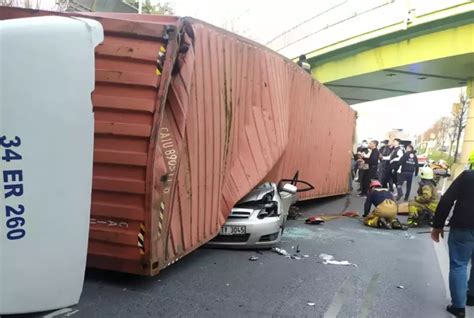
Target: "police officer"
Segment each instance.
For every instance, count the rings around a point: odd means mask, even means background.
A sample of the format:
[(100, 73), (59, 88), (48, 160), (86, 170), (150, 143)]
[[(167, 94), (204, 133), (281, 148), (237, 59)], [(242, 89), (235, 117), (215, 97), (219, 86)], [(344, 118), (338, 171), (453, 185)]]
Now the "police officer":
[(390, 192), (395, 192), (393, 187), (397, 185), (396, 178), (397, 171), (399, 167), (399, 161), (403, 155), (403, 151), (400, 147), (400, 142), (401, 140), (397, 138), (392, 141), (387, 149), (384, 149), (383, 154), (381, 151), (383, 165), (385, 166), (384, 173), (382, 179), (382, 185), (389, 188)]
[(412, 145), (407, 145), (407, 151), (400, 160), (400, 166), (398, 175), (397, 186), (397, 201), (399, 201), (403, 195), (403, 191), (402, 187), (405, 182), (407, 183), (406, 188), (405, 201), (408, 201), (410, 194), (412, 185), (413, 175), (418, 176), (418, 172), (419, 168), (416, 154), (414, 153), (414, 149)]
[[(394, 139), (392, 145), (393, 145), (393, 149), (391, 153), (389, 158), (390, 160), (390, 176), (389, 183), (392, 182), (396, 187), (397, 183), (398, 172), (400, 161), (400, 159), (403, 157), (404, 153), (403, 149), (400, 146), (401, 141), (399, 138), (395, 138), (397, 139)], [(391, 185), (390, 188), (392, 187)]]

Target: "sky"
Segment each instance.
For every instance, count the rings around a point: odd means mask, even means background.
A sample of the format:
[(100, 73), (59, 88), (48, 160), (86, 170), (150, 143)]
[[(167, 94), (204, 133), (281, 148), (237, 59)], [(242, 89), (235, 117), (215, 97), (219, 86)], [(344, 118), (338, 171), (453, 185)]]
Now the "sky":
[[(186, 16), (191, 16), (230, 30), (264, 44), (278, 35), (305, 20), (328, 8), (344, 1), (340, 0), (313, 1), (295, 0), (290, 2), (278, 0), (271, 1), (263, 0), (216, 1), (212, 0), (176, 0), (171, 2), (175, 8), (177, 15)], [(461, 88), (410, 95), (354, 105), (354, 109), (358, 111), (359, 116), (357, 128), (357, 136), (359, 140), (371, 138), (382, 139), (389, 130), (396, 129), (402, 129), (411, 135), (419, 135), (428, 129), (441, 117), (450, 115), (452, 104), (458, 100)]]
[(214, 25), (228, 29), (246, 37), (264, 44), (278, 35), (302, 21), (314, 16), (318, 12), (322, 11), (336, 3), (344, 2), (344, 0), (331, 0), (319, 1), (297, 0), (290, 1), (276, 0), (223, 0), (219, 1), (213, 0), (176, 0), (174, 1), (168, 1), (176, 8), (176, 14), (182, 16), (191, 16), (205, 21)]
[[(176, 15), (183, 16), (191, 16), (234, 32), (264, 44), (285, 31), (307, 19), (312, 17), (330, 7), (348, 0), (327, 0), (323, 1), (295, 0), (290, 1), (281, 0), (175, 0), (168, 2), (174, 7)], [(460, 88), (411, 95), (355, 105), (353, 108), (358, 111), (359, 115), (357, 134), (359, 140), (371, 138), (382, 139), (386, 132), (394, 128), (402, 129), (411, 134), (420, 134), (430, 128), (440, 117), (449, 115), (453, 104), (458, 99)], [(41, 0), (43, 4), (54, 4), (54, 0)], [(157, 0), (150, 0), (155, 3), (161, 2)]]
[(358, 140), (369, 139), (382, 139), (389, 130), (396, 129), (402, 129), (411, 135), (417, 135), (421, 134), (431, 127), (440, 117), (446, 116), (450, 116), (453, 103), (458, 102), (461, 88), (453, 88), (431, 92), (409, 95), (393, 98), (353, 105), (353, 108), (358, 112), (357, 133)]

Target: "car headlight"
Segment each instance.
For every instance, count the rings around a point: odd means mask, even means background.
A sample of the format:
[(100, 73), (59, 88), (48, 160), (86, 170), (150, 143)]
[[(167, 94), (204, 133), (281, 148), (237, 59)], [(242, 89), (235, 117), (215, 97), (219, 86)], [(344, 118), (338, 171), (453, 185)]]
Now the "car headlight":
[(266, 193), (262, 199), (263, 202), (268, 203), (269, 203), (273, 201), (274, 191), (273, 191)]
[(278, 203), (274, 201), (273, 202), (266, 204), (260, 211), (257, 216), (259, 219), (263, 219), (267, 217), (275, 217), (279, 216), (278, 209)]

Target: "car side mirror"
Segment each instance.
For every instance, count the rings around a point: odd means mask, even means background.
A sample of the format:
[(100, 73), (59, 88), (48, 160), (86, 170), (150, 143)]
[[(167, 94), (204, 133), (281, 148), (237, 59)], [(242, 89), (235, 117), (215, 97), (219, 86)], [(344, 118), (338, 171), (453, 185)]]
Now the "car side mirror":
[(288, 192), (288, 193), (292, 194), (296, 194), (298, 189), (297, 188), (297, 187), (291, 184), (288, 183), (283, 186), (282, 191)]

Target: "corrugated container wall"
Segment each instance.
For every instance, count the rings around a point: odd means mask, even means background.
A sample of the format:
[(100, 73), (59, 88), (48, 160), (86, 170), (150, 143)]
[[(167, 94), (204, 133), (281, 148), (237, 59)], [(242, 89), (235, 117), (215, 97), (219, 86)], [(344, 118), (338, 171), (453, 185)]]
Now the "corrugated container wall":
[(291, 89), (289, 122), (290, 120), (289, 141), (283, 155), (267, 177), (268, 180), (276, 180), (280, 178), (291, 178), (297, 170), (300, 178), (311, 183), (316, 188), (312, 191), (299, 193), (298, 198), (302, 200), (348, 193), (349, 183), (350, 164), (352, 155), (353, 136), (355, 127), (355, 114), (344, 101), (338, 98), (328, 89), (318, 82), (306, 80), (307, 74), (300, 72), (294, 72)]
[[(253, 42), (196, 20), (171, 17), (101, 13), (87, 15), (103, 24), (106, 41), (96, 49), (96, 87), (92, 97), (95, 115), (95, 143), (91, 221), (88, 262), (89, 266), (145, 275), (153, 275), (213, 238), (225, 221), (233, 204), (263, 180), (277, 181), (283, 178), (290, 178), (298, 171), (301, 178), (315, 186), (315, 190), (301, 194), (304, 199), (342, 194), (348, 191), (351, 152), (355, 121), (355, 114), (346, 104), (289, 60)], [(58, 13), (0, 8), (0, 19), (6, 19)]]

